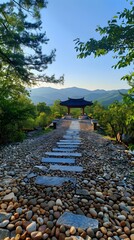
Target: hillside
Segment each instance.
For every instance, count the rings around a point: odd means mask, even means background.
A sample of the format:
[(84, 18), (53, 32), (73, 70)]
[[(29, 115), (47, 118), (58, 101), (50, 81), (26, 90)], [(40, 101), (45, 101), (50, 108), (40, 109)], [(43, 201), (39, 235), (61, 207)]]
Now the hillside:
[(102, 89), (102, 90), (96, 89), (98, 90), (93, 90), (93, 91), (81, 88), (74, 87), (70, 88), (61, 89), (57, 89), (49, 87), (42, 87), (40, 88), (30, 89), (30, 97), (32, 101), (36, 104), (39, 102), (44, 102), (48, 105), (52, 105), (53, 104), (55, 100), (59, 100), (63, 101), (68, 99), (68, 97), (75, 98), (79, 98), (83, 97), (87, 100), (92, 101), (98, 101), (102, 103), (104, 105), (108, 105), (115, 101), (116, 100), (121, 101), (122, 99), (120, 92), (122, 93), (126, 93), (127, 91), (126, 89), (112, 90), (107, 91)]

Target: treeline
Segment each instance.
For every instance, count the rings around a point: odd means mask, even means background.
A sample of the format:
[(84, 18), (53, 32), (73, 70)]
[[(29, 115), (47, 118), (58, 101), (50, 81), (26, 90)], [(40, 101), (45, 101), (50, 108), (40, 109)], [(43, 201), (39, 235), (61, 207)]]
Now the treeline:
[(12, 98), (4, 99), (1, 98), (0, 105), (0, 144), (4, 144), (10, 142), (21, 141), (25, 138), (26, 134), (25, 133), (30, 130), (33, 130), (39, 128), (45, 129), (45, 127), (49, 125), (55, 118), (60, 118), (67, 111), (63, 107), (59, 105), (60, 100), (59, 102), (58, 100), (50, 107), (45, 104), (47, 103), (39, 103), (35, 106), (30, 99), (26, 96), (24, 95), (20, 95), (20, 96)]
[(98, 120), (99, 124), (105, 133), (105, 134), (110, 136), (110, 137), (114, 138), (118, 141), (122, 141), (130, 146), (134, 144), (134, 102), (127, 96), (125, 100), (126, 101), (120, 102), (116, 101), (107, 107), (102, 106), (99, 102), (95, 102), (90, 108), (88, 106), (86, 109), (86, 113), (92, 118), (94, 118)]
[[(36, 129), (40, 128), (44, 130), (55, 118), (60, 118), (64, 116), (67, 111), (66, 107), (60, 106), (60, 100), (56, 100), (52, 106), (47, 106), (45, 102), (39, 103), (36, 105), (34, 105), (28, 96), (26, 90), (24, 89), (25, 93), (21, 94), (16, 92), (12, 95), (10, 91), (10, 97), (7, 98), (7, 94), (3, 91), (4, 95), (0, 97), (0, 143), (3, 144), (18, 141), (22, 141), (25, 137), (27, 131)], [(100, 103), (96, 101), (92, 106), (85, 108), (85, 113), (91, 118), (97, 119), (99, 123), (105, 134), (118, 140), (120, 135), (120, 140), (122, 140), (128, 144), (134, 144), (134, 101), (129, 95), (124, 96), (124, 101), (120, 102), (117, 101), (106, 107), (105, 107)], [(74, 118), (78, 118), (81, 113), (81, 109), (71, 109), (71, 113)]]
[[(121, 141), (125, 143), (131, 147), (134, 147), (134, 102), (133, 97), (129, 96), (131, 95), (126, 94), (123, 98), (123, 101), (121, 102), (116, 101), (111, 104), (107, 107), (102, 105), (102, 104), (97, 101), (91, 106), (87, 106), (85, 109), (85, 113), (91, 118), (98, 120), (98, 123), (100, 127), (101, 132), (113, 138), (117, 141)], [(71, 112), (73, 116), (74, 117), (78, 118), (79, 117), (81, 113), (80, 109), (72, 109)]]

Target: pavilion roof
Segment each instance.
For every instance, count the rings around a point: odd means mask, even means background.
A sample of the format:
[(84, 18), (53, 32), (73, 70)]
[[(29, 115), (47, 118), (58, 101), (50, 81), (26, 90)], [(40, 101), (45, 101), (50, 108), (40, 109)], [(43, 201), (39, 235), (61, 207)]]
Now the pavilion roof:
[(69, 99), (65, 101), (61, 101), (60, 104), (60, 105), (70, 107), (77, 107), (75, 108), (79, 107), (77, 108), (81, 107), (90, 106), (93, 104), (92, 101), (88, 101), (83, 98), (85, 97), (77, 99), (69, 98), (67, 98)]

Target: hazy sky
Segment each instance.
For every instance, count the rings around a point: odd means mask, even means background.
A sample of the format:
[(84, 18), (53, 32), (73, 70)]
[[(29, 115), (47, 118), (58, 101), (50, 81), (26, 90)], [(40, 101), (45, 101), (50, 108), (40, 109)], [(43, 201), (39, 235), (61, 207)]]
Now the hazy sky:
[(114, 53), (110, 53), (102, 57), (96, 58), (92, 56), (85, 59), (77, 59), (77, 54), (75, 50), (75, 46), (74, 39), (78, 38), (82, 41), (86, 41), (92, 37), (99, 38), (99, 34), (95, 30), (98, 24), (103, 27), (107, 25), (107, 21), (112, 19), (112, 17), (116, 15), (117, 12), (129, 7), (129, 3), (125, 0), (49, 0), (47, 8), (42, 11), (43, 30), (45, 30), (47, 36), (50, 40), (47, 45), (44, 46), (44, 51), (48, 53), (53, 49), (56, 48), (56, 59), (54, 63), (49, 66), (46, 72), (49, 75), (55, 74), (57, 78), (64, 74), (65, 76), (65, 81), (64, 86), (60, 85), (44, 85), (45, 86), (49, 86), (57, 88), (72, 87), (79, 87), (86, 88), (91, 90), (98, 89), (104, 89), (108, 90), (113, 89), (129, 88), (126, 82), (120, 80), (120, 78), (131, 70), (131, 68), (126, 68), (118, 70), (115, 70), (110, 67), (116, 62), (113, 58)]

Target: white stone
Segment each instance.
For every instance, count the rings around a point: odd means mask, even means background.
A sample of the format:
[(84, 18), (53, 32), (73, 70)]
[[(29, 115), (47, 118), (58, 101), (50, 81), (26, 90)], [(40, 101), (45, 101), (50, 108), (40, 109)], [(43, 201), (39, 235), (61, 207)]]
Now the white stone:
[(63, 205), (61, 200), (59, 199), (56, 200), (56, 205), (61, 206)]

